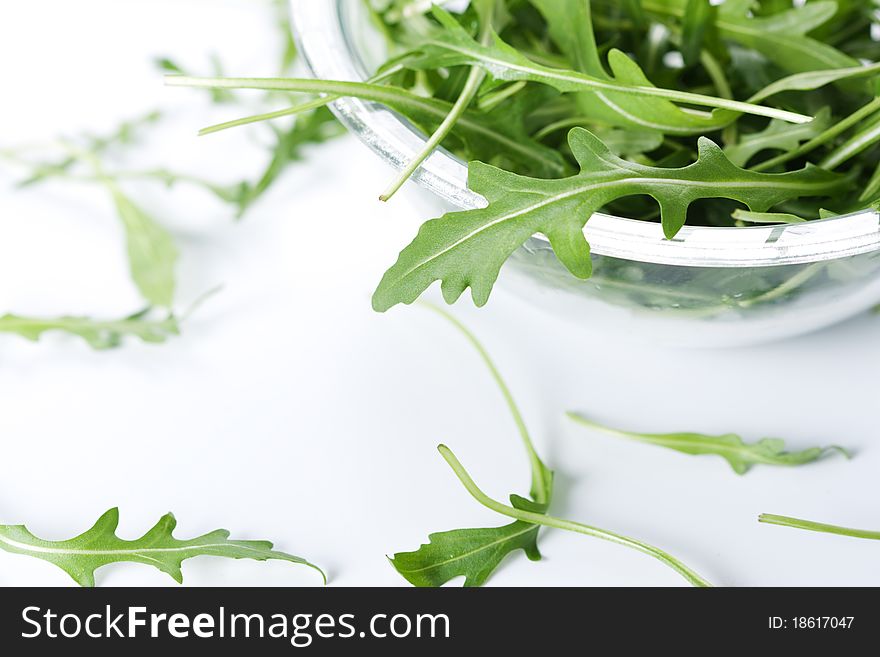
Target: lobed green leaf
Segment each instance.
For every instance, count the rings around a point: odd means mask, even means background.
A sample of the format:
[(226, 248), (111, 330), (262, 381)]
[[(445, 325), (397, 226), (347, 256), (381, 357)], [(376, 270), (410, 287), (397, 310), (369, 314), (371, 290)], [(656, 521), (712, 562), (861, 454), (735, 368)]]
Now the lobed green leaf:
[(548, 238), (558, 259), (578, 278), (589, 278), (592, 268), (589, 248), (582, 229), (592, 214), (613, 200), (635, 195), (648, 195), (658, 201), (664, 235), (671, 239), (685, 223), (689, 204), (703, 198), (727, 198), (742, 202), (754, 211), (763, 212), (783, 201), (806, 196), (827, 196), (844, 187), (847, 178), (809, 166), (803, 170), (779, 174), (766, 174), (744, 170), (732, 164), (717, 145), (705, 138), (700, 138), (698, 161), (684, 168), (668, 169), (632, 163), (615, 156), (598, 138), (585, 129), (574, 128), (569, 135), (569, 144), (582, 172), (566, 179), (544, 180), (520, 176), (477, 162), (470, 164), (469, 187), (489, 199), (486, 208), (450, 213), (425, 223), (414, 240), (401, 253), (396, 263), (387, 271), (373, 296), (373, 308), (382, 312), (399, 303), (411, 303), (436, 280), (441, 280), (444, 298), (451, 304), (470, 286), (476, 306), (485, 305), (505, 260), (534, 234), (541, 233)]
[(794, 452), (786, 452), (785, 441), (775, 438), (765, 438), (753, 443), (747, 443), (737, 434), (727, 434), (715, 436), (686, 432), (658, 434), (632, 432), (609, 428), (592, 421), (581, 415), (569, 412), (567, 416), (580, 424), (596, 430), (620, 437), (667, 448), (689, 455), (714, 455), (724, 458), (737, 474), (743, 475), (754, 465), (758, 464), (778, 466), (796, 466), (811, 463), (831, 452), (837, 452), (849, 457), (848, 452), (840, 446), (816, 447)]
[(80, 586), (91, 587), (95, 585), (95, 571), (105, 565), (121, 562), (141, 563), (152, 566), (169, 575), (180, 584), (183, 580), (181, 565), (184, 560), (200, 556), (207, 556), (264, 561), (271, 559), (286, 561), (307, 566), (324, 575), (318, 567), (299, 557), (275, 550), (269, 541), (230, 540), (228, 531), (220, 529), (187, 541), (172, 537), (177, 521), (171, 513), (162, 517), (155, 526), (140, 538), (131, 541), (121, 539), (116, 535), (119, 519), (118, 509), (114, 508), (103, 514), (92, 528), (77, 537), (62, 541), (47, 541), (36, 537), (23, 525), (0, 525), (0, 548), (11, 553), (34, 557), (56, 565), (70, 575)]

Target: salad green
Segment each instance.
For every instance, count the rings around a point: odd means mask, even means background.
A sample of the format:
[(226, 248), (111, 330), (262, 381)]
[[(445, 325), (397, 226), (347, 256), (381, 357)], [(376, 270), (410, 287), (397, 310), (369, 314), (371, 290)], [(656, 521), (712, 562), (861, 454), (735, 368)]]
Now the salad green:
[(753, 465), (796, 466), (811, 463), (832, 452), (840, 453), (849, 459), (849, 453), (841, 446), (814, 447), (794, 452), (785, 451), (785, 441), (778, 438), (764, 438), (754, 443), (746, 443), (738, 434), (709, 435), (690, 432), (683, 432), (660, 434), (631, 432), (604, 426), (580, 414), (569, 412), (568, 417), (581, 425), (610, 435), (640, 442), (664, 447), (690, 455), (715, 455), (724, 458), (737, 474), (745, 474)]
[(326, 583), (326, 577), (320, 568), (299, 557), (274, 550), (270, 541), (230, 540), (228, 531), (220, 529), (192, 539), (182, 540), (172, 536), (177, 523), (172, 513), (163, 516), (155, 526), (136, 540), (121, 540), (116, 534), (119, 521), (119, 511), (115, 507), (103, 514), (91, 528), (79, 536), (63, 541), (48, 541), (37, 538), (23, 525), (0, 525), (0, 549), (12, 553), (34, 557), (56, 565), (67, 573), (81, 586), (92, 588), (95, 584), (95, 571), (105, 565), (120, 562), (140, 563), (152, 566), (168, 574), (180, 584), (183, 580), (181, 565), (184, 560), (199, 556), (211, 556), (262, 561), (272, 559), (286, 561), (307, 566), (317, 571)]
[(662, 224), (664, 235), (672, 239), (685, 223), (718, 226), (800, 222), (871, 208), (880, 203), (880, 112), (877, 78), (880, 74), (880, 43), (870, 36), (876, 8), (872, 0), (820, 1), (801, 3), (741, 0), (713, 3), (708, 0), (483, 0), (454, 15), (438, 5), (384, 0), (369, 3), (375, 25), (388, 41), (389, 58), (369, 82), (359, 83), (331, 80), (169, 77), (170, 84), (221, 90), (248, 88), (325, 95), (276, 113), (229, 122), (224, 127), (311, 109), (342, 96), (355, 96), (387, 105), (430, 135), (425, 146), (383, 195), (386, 200), (438, 144), (469, 161), (469, 186), (487, 199), (486, 207), (451, 213), (427, 222), (382, 279), (374, 297), (374, 307), (382, 312), (398, 303), (410, 303), (437, 279), (451, 304), (469, 287), (476, 305), (485, 305), (502, 265), (535, 233), (546, 235), (557, 258), (576, 279), (594, 275), (582, 228), (597, 210)]
[(516, 403), (487, 352), (477, 339), (462, 323), (442, 309), (427, 304), (423, 304), (451, 322), (476, 349), (502, 394), (519, 432), (530, 464), (531, 476), (530, 499), (512, 493), (509, 506), (487, 496), (476, 484), (449, 448), (441, 444), (438, 449), (464, 487), (480, 504), (501, 515), (512, 518), (514, 522), (500, 527), (460, 529), (430, 534), (428, 542), (415, 551), (395, 554), (390, 560), (395, 569), (413, 585), (423, 587), (440, 586), (457, 576), (464, 576), (464, 587), (481, 586), (509, 553), (522, 549), (531, 561), (540, 560), (541, 554), (537, 545), (538, 530), (543, 526), (565, 530), (612, 542), (647, 554), (676, 571), (694, 586), (706, 587), (711, 584), (679, 560), (666, 552), (642, 541), (599, 528), (548, 515), (553, 493), (553, 473), (538, 456)]

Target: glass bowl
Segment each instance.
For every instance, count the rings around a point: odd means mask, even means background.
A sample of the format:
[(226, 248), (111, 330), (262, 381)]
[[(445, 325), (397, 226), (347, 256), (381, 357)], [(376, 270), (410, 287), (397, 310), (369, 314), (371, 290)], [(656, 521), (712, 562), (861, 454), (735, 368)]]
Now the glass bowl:
[[(557, 261), (547, 240), (536, 235), (505, 264), (498, 284), (530, 302), (578, 322), (593, 331), (622, 334), (669, 344), (699, 346), (732, 346), (776, 340), (820, 329), (862, 312), (880, 302), (880, 213), (870, 211), (802, 224), (733, 228), (685, 226), (672, 241), (664, 238), (659, 224), (601, 214), (592, 215), (583, 231), (592, 248), (594, 274), (588, 281), (575, 278)], [(291, 0), (295, 36), (305, 61), (316, 78), (364, 81), (382, 60), (383, 44), (371, 28), (362, 0)], [(335, 114), (348, 129), (389, 164), (401, 169), (422, 147), (426, 136), (397, 114), (378, 104), (346, 97), (331, 104)], [(432, 194), (427, 203), (429, 215), (414, 218), (414, 234), (420, 222), (451, 209), (480, 207), (486, 200), (467, 188), (467, 165), (448, 151), (439, 148), (412, 177)]]

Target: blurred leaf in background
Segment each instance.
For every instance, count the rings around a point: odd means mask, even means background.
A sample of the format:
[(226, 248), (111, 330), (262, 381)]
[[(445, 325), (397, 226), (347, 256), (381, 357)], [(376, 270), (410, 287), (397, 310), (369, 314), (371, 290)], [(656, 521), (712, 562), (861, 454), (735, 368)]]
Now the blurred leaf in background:
[[(121, 165), (141, 152), (144, 139), (166, 128), (168, 117), (157, 110), (123, 122), (102, 136), (86, 133), (33, 147), (0, 148), (0, 159), (24, 175), (16, 185), (21, 188), (58, 180), (103, 186), (110, 193), (116, 213), (123, 227), (131, 280), (150, 309), (166, 309), (167, 317), (148, 320), (149, 311), (139, 312), (123, 319), (110, 321), (82, 316), (61, 316), (54, 318), (31, 318), (12, 313), (0, 317), (0, 331), (36, 340), (46, 331), (61, 331), (85, 339), (93, 348), (102, 349), (119, 346), (124, 336), (135, 336), (147, 342), (162, 342), (180, 332), (179, 323), (171, 313), (177, 287), (175, 269), (179, 254), (173, 234), (138, 199), (139, 183), (159, 183), (167, 188), (188, 185), (203, 189), (230, 207), (236, 217), (241, 217), (261, 199), (293, 164), (302, 160), (309, 145), (324, 142), (341, 134), (344, 130), (325, 106), (292, 117), (287, 125), (260, 125), (268, 150), (268, 162), (253, 178), (231, 183), (216, 182), (198, 175), (163, 166), (140, 169)], [(278, 73), (286, 74), (298, 65), (287, 3), (283, 0), (266, 0), (258, 10), (271, 11), (279, 45)], [(237, 107), (242, 113), (254, 108), (233, 91), (209, 90), (210, 103)], [(152, 58), (161, 73), (184, 74), (186, 69), (172, 56), (161, 55)], [(223, 60), (214, 53), (209, 58), (213, 75), (223, 75)], [(267, 93), (261, 102), (288, 95)]]

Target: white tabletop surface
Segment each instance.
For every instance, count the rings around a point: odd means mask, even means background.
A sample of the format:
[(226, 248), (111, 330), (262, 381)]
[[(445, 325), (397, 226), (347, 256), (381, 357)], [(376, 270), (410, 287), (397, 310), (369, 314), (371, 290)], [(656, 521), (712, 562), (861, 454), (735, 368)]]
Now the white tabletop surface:
[[(199, 191), (142, 185), (128, 191), (176, 235), (181, 251), (178, 297), (182, 306), (218, 283), (225, 286), (185, 324), (183, 336), (159, 347), (130, 342), (121, 349), (97, 353), (73, 337), (51, 336), (36, 344), (0, 334), (0, 524), (24, 524), (44, 539), (66, 539), (86, 529), (107, 507), (121, 507), (120, 535), (135, 538), (169, 509), (178, 517), (180, 538), (223, 527), (239, 538), (266, 538), (327, 568), (332, 585), (402, 585), (384, 555), (416, 548), (434, 531), (504, 522), (471, 500), (434, 449), (441, 440), (451, 446), (483, 487), (497, 497), (528, 490), (528, 468), (502, 400), (472, 349), (445, 322), (419, 308), (403, 308), (379, 316), (370, 310), (369, 293), (424, 217), (412, 188), (385, 206), (375, 199), (393, 174), (353, 138), (314, 149), (238, 224), (223, 205)], [(612, 335), (587, 338), (580, 327), (531, 309), (500, 288), (482, 311), (462, 301), (454, 311), (483, 339), (515, 393), (538, 446), (559, 477), (554, 513), (634, 536), (665, 548), (719, 585), (880, 585), (880, 544), (757, 524), (758, 513), (772, 512), (880, 530), (877, 374), (880, 369), (880, 316), (864, 316), (818, 334), (746, 350), (690, 351), (626, 344)], [(153, 161), (230, 181), (257, 170), (265, 155), (247, 131), (197, 139), (196, 128), (234, 116), (235, 109), (210, 108), (197, 91), (164, 88), (150, 58), (170, 54), (196, 71), (209, 71), (208, 53), (221, 53), (230, 74), (273, 74), (275, 48), (268, 10), (245, 0), (36, 1), (5, 4), (0, 11), (0, 66), (3, 80), (0, 145), (45, 139), (86, 128), (106, 132), (120, 119), (163, 107), (173, 117), (143, 148)], [(102, 191), (62, 182), (15, 192), (4, 173), (0, 201), (0, 313), (123, 315), (140, 307), (127, 274), (120, 227)], [(582, 410), (605, 422), (647, 431), (739, 432), (750, 441), (768, 435), (785, 437), (793, 448), (838, 442), (856, 450), (852, 462), (835, 457), (799, 469), (757, 468), (740, 478), (720, 458), (690, 457), (587, 432), (563, 418), (567, 409)], [(550, 531), (542, 537), (543, 563), (512, 556), (490, 581), (492, 585), (682, 585), (678, 575), (643, 555), (589, 538)], [(312, 572), (284, 563), (236, 562), (207, 558), (184, 563), (187, 585), (315, 585)], [(68, 575), (44, 562), (0, 552), (0, 586), (72, 585)], [(146, 566), (124, 564), (100, 570), (99, 585), (174, 585), (167, 576)]]

